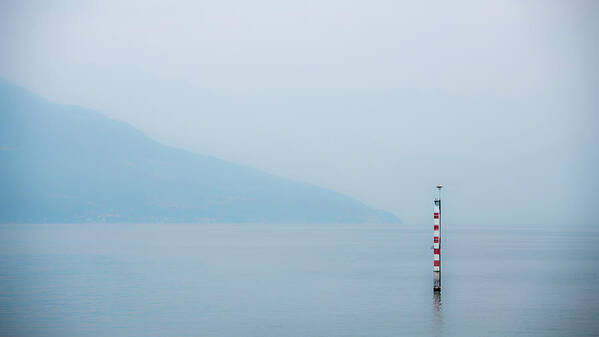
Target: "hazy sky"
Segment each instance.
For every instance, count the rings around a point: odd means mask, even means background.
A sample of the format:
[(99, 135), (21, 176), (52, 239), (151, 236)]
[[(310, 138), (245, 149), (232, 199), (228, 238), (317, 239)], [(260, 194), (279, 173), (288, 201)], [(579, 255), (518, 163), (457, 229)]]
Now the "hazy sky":
[(126, 121), (164, 143), (255, 167), (278, 175), (330, 188), (354, 197), (374, 207), (392, 211), (409, 223), (431, 223), (432, 199), (436, 183), (445, 183), (445, 222), (456, 224), (521, 224), (540, 223), (570, 225), (593, 222), (599, 163), (599, 81), (599, 2), (595, 1), (321, 1), (105, 1), (4, 1), (0, 2), (0, 76), (58, 103), (82, 105)]

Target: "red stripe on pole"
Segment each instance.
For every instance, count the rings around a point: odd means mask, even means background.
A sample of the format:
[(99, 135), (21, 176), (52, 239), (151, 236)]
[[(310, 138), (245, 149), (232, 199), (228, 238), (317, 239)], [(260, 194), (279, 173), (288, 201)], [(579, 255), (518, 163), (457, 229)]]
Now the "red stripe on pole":
[(439, 253), (439, 249), (434, 249), (434, 254), (438, 255)]
[(435, 260), (434, 262), (434, 266), (439, 266), (440, 265), (439, 262), (441, 261)]
[(435, 231), (439, 230), (439, 226), (438, 225), (434, 225), (434, 229)]
[(438, 219), (439, 217), (439, 213), (434, 213), (434, 219)]
[(438, 237), (434, 237), (434, 243), (438, 243), (439, 238)]

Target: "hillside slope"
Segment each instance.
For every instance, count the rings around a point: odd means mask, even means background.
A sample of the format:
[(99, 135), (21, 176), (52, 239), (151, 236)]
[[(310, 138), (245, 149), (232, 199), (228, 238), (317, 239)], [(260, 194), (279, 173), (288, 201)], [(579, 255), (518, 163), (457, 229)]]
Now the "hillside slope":
[(295, 182), (213, 158), (162, 145), (148, 138), (128, 124), (108, 118), (98, 113), (78, 107), (53, 104), (25, 90), (0, 80), (0, 209), (0, 223), (22, 223), (149, 222), (284, 223), (396, 223), (400, 220), (390, 213), (372, 209), (353, 199), (335, 192), (307, 184)]

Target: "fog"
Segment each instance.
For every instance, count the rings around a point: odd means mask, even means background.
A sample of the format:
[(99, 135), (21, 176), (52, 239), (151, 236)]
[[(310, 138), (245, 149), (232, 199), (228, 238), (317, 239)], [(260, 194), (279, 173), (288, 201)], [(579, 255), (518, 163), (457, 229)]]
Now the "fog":
[(85, 106), (130, 123), (160, 142), (257, 168), (273, 174), (339, 191), (374, 207), (391, 211), (408, 223), (430, 223), (435, 184), (443, 183), (445, 224), (546, 224), (567, 226), (592, 223), (593, 198), (597, 193), (599, 85), (599, 5), (592, 1), (467, 1), (447, 2), (349, 1), (183, 1), (175, 3), (159, 1), (107, 1), (96, 2), (60, 1), (2, 1), (0, 7), (0, 76), (55, 102)]

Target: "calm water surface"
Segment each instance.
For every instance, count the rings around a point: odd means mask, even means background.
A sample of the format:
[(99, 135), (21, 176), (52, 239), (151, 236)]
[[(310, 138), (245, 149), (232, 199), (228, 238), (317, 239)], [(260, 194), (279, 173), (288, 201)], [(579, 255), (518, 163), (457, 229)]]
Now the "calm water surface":
[(432, 295), (432, 225), (61, 225), (2, 225), (0, 229), (0, 336), (302, 336), (593, 336), (599, 331), (599, 271), (596, 264), (598, 231), (593, 228), (574, 227), (558, 229), (541, 226), (464, 227), (445, 225), (443, 236), (443, 290), (440, 298)]

